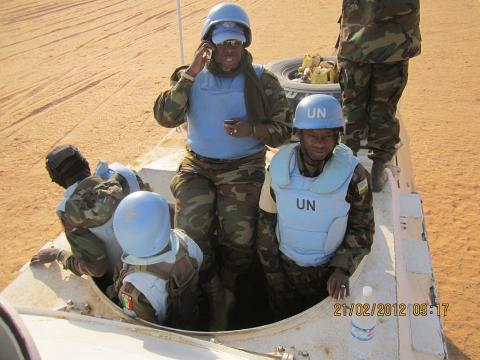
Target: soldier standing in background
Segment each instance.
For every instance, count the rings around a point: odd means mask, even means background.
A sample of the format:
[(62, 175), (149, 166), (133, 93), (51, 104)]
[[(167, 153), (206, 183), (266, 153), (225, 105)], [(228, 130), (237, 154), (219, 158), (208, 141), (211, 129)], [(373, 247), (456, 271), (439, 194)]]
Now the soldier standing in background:
[(104, 160), (98, 164), (95, 175), (92, 177), (88, 162), (76, 147), (71, 145), (61, 145), (49, 152), (46, 157), (46, 167), (52, 181), (65, 189), (64, 198), (57, 207), (57, 214), (63, 225), (66, 237), (71, 247), (71, 251), (54, 247), (43, 249), (31, 258), (31, 264), (49, 263), (56, 260), (62, 263), (63, 267), (79, 276), (85, 274), (94, 277), (106, 277), (107, 283), (113, 283), (114, 274), (121, 268), (121, 250), (115, 238), (113, 230), (113, 214), (121, 199), (130, 193), (141, 189), (149, 190), (149, 185), (143, 182), (135, 172), (127, 167), (117, 163), (108, 165)]
[(421, 52), (421, 38), (419, 26), (420, 18), (420, 5), (418, 0), (344, 0), (340, 22), (340, 32), (338, 46), (338, 60), (340, 71), (340, 84), (342, 89), (343, 111), (346, 121), (345, 133), (342, 140), (356, 154), (360, 147), (360, 140), (366, 136), (368, 140), (369, 156), (373, 161), (372, 172), (372, 191), (377, 192), (382, 190), (386, 181), (385, 164), (392, 159), (399, 144), (399, 121), (395, 116), (398, 102), (406, 85), (408, 76), (408, 60)]
[[(191, 65), (178, 68), (172, 76), (173, 85), (170, 89), (161, 93), (155, 102), (154, 113), (156, 120), (164, 127), (177, 127), (186, 121), (188, 125), (187, 153), (170, 185), (176, 199), (175, 218), (175, 228), (182, 229), (198, 243), (204, 255), (200, 276), (200, 281), (210, 304), (210, 330), (224, 330), (227, 326), (227, 314), (235, 292), (238, 275), (247, 272), (254, 258), (254, 232), (258, 210), (258, 201), (264, 178), (266, 145), (276, 147), (287, 141), (291, 134), (291, 115), (285, 94), (276, 77), (262, 66), (252, 63), (252, 55), (246, 50), (252, 39), (248, 16), (238, 4), (223, 3), (212, 8), (207, 17), (201, 36), (201, 41)], [(218, 222), (218, 237), (220, 261), (216, 261), (212, 244), (212, 230)]]
[(300, 142), (284, 146), (272, 159), (261, 193), (259, 218), (257, 228), (257, 249), (267, 279), (271, 307), (276, 317), (281, 319), (305, 310), (329, 295), (341, 299), (349, 295), (349, 279), (364, 256), (370, 252), (374, 231), (374, 214), (368, 173), (348, 147), (339, 143), (340, 134), (343, 130), (344, 123), (340, 104), (333, 96), (317, 94), (305, 97), (298, 105), (295, 112), (294, 127), (298, 132)]

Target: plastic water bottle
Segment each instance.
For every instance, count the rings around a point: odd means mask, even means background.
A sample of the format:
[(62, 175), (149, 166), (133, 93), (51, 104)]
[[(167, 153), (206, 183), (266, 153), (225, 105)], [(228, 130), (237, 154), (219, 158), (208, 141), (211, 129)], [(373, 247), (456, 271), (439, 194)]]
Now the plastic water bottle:
[[(368, 359), (372, 351), (375, 334), (376, 330), (377, 320), (376, 312), (372, 315), (372, 304), (376, 303), (371, 286), (364, 286), (363, 288), (362, 295), (350, 306), (354, 306), (351, 318), (350, 327), (350, 351), (353, 358), (361, 360)], [(363, 306), (363, 304), (369, 304), (369, 306)]]

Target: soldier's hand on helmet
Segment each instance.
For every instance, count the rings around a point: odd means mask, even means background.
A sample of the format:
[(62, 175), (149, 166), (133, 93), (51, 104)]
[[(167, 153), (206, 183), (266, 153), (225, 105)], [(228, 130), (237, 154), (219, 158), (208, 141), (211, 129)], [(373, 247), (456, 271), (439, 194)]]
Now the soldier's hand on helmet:
[(194, 55), (194, 59), (189, 67), (186, 71), (187, 74), (194, 77), (203, 69), (208, 59), (212, 56), (214, 50), (214, 46), (211, 42), (203, 40), (197, 49)]
[(248, 122), (244, 121), (240, 121), (240, 119), (236, 118), (231, 118), (233, 119), (228, 119), (224, 121), (224, 129), (226, 133), (233, 137), (238, 137), (238, 138), (251, 136), (253, 132), (252, 125)]
[(327, 290), (329, 294), (334, 300), (342, 300), (350, 295), (349, 282), (349, 278), (342, 269), (336, 268), (333, 272), (329, 278), (327, 282)]
[(57, 248), (53, 246), (51, 247), (40, 250), (37, 254), (32, 257), (30, 263), (34, 265), (37, 264), (41, 264), (50, 263), (56, 260), (58, 256), (62, 249)]

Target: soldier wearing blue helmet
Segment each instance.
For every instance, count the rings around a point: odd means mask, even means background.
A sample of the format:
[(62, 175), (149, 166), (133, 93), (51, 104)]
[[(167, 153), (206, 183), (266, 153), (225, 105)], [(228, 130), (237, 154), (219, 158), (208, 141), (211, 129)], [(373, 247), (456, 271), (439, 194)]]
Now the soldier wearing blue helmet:
[(198, 246), (193, 240), (180, 230), (170, 228), (169, 204), (161, 195), (151, 192), (139, 191), (129, 195), (122, 200), (114, 214), (113, 225), (116, 237), (123, 251), (122, 259), (123, 267), (115, 284), (119, 300), (125, 313), (133, 317), (137, 317), (155, 323), (163, 324), (171, 327), (191, 330), (197, 326), (198, 314), (198, 277), (199, 269), (203, 260), (203, 254)]
[(349, 296), (349, 279), (364, 256), (369, 253), (374, 233), (374, 215), (372, 205), (372, 195), (369, 184), (369, 174), (347, 146), (338, 143), (344, 124), (341, 106), (334, 97), (326, 95), (312, 95), (305, 98), (298, 104), (295, 114), (294, 125), (301, 142), (284, 146), (272, 159), (260, 197), (260, 211), (257, 229), (257, 250), (266, 275), (272, 308), (278, 317), (282, 318), (304, 310), (329, 295), (336, 299)]
[[(226, 312), (233, 302), (238, 276), (249, 271), (255, 251), (253, 235), (258, 211), (258, 201), (264, 178), (266, 146), (277, 147), (287, 141), (291, 134), (291, 115), (285, 94), (276, 77), (261, 65), (253, 64), (252, 56), (247, 50), (252, 38), (248, 16), (238, 4), (222, 3), (212, 8), (207, 17), (201, 35), (201, 41), (191, 64), (177, 69), (172, 76), (172, 87), (159, 95), (154, 106), (155, 119), (164, 127), (174, 127), (188, 123), (187, 154), (170, 186), (176, 199), (175, 226), (182, 229), (198, 242), (205, 256), (201, 271), (201, 282), (211, 304), (212, 320), (210, 328), (215, 331), (227, 328)], [(212, 228), (218, 223), (219, 256), (215, 257), (215, 252), (212, 243)]]

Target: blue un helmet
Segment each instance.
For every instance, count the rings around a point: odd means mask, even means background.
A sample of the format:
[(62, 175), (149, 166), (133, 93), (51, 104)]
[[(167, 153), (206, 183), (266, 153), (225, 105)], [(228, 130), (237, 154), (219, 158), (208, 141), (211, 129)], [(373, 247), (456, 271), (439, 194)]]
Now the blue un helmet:
[(156, 193), (144, 191), (138, 191), (130, 194), (121, 201), (114, 214), (113, 222), (113, 226), (116, 238), (123, 251), (129, 255), (137, 257), (147, 257), (155, 255), (159, 253), (169, 244), (170, 238), (170, 223), (169, 206), (166, 200), (160, 195)]
[(333, 96), (321, 94), (315, 94), (306, 97), (301, 100), (297, 106), (293, 125), (295, 129), (316, 129), (341, 128), (344, 126), (344, 122), (341, 105)]
[(246, 40), (244, 46), (247, 47), (251, 44), (251, 39), (252, 39), (250, 26), (249, 19), (246, 13), (240, 5), (233, 3), (222, 3), (213, 7), (208, 14), (206, 19), (204, 25), (201, 35), (201, 40), (207, 40), (211, 32), (216, 25), (225, 22), (231, 22), (235, 23), (239, 25), (243, 28)]

